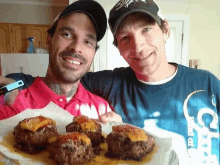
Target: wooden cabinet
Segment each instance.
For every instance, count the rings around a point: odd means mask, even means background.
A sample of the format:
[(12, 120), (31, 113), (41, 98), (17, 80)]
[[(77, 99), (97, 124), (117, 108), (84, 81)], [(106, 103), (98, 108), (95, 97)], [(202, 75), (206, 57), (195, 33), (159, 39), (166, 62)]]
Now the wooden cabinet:
[(11, 42), (10, 38), (11, 38), (10, 34), (11, 26), (10, 24), (0, 24), (0, 39), (1, 37), (0, 42), (0, 53), (7, 53), (11, 52), (11, 45), (10, 41)]
[(50, 26), (51, 25), (43, 25), (23, 24), (10, 24), (0, 23), (0, 35), (1, 39), (0, 44), (0, 53), (23, 53), (27, 52), (27, 48), (29, 45), (28, 37), (35, 37), (34, 43), (34, 47), (37, 47), (46, 48), (46, 44), (47, 30)]

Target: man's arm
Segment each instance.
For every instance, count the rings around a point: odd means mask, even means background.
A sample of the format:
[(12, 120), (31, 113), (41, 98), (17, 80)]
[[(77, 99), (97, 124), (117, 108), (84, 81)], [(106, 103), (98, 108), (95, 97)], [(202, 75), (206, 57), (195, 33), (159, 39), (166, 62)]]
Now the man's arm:
[(111, 90), (112, 84), (114, 80), (115, 74), (113, 71), (109, 70), (105, 70), (103, 71), (93, 72), (89, 72), (84, 75), (81, 80), (82, 85), (88, 90), (92, 93), (97, 95), (103, 98), (108, 101), (108, 97), (109, 93)]
[(22, 73), (11, 73), (13, 74), (9, 74), (4, 77), (10, 78), (16, 80), (16, 81), (21, 80), (25, 83), (24, 84), (23, 86), (18, 88), (20, 90), (24, 89), (30, 86), (34, 80), (34, 77), (30, 75)]
[[(93, 72), (86, 75), (85, 76), (83, 80), (82, 78), (82, 83), (86, 89), (94, 93), (99, 94), (102, 98), (103, 96), (102, 91), (99, 89), (103, 89), (102, 86), (103, 85), (107, 83), (106, 90), (108, 90), (112, 81), (113, 77), (112, 71), (104, 71), (95, 73)], [(25, 89), (26, 88), (31, 85), (34, 80), (34, 78), (33, 76), (22, 73), (13, 73), (5, 76), (8, 78), (3, 77), (1, 77), (5, 82), (7, 78), (13, 79), (16, 80), (23, 80), (24, 84), (24, 86), (20, 87), (19, 90)], [(121, 116), (112, 111), (104, 114), (100, 115), (98, 121), (102, 123), (106, 123), (110, 121), (115, 121), (122, 122), (122, 120)], [(8, 105), (12, 105), (18, 93), (18, 90), (14, 90), (16, 91), (9, 92), (7, 97), (9, 101)]]
[[(21, 90), (27, 88), (29, 86), (30, 86), (34, 79), (31, 75), (26, 75), (22, 73), (15, 73), (11, 74), (5, 76), (7, 77), (0, 76), (0, 86), (4, 86), (14, 82), (15, 80), (19, 81), (17, 80), (23, 80), (24, 84), (24, 85), (15, 90), (12, 91), (5, 94), (4, 99), (6, 105), (11, 106), (12, 106), (19, 92), (19, 90)], [(3, 91), (0, 90), (0, 95), (4, 94)]]

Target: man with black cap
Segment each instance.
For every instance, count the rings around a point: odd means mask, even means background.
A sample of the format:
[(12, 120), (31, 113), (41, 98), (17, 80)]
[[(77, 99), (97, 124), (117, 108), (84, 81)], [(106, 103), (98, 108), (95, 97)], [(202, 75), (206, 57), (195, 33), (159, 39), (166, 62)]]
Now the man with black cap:
[(114, 44), (118, 49), (122, 57), (126, 60), (130, 67), (124, 68), (118, 68), (111, 71), (101, 71), (94, 74), (87, 74), (82, 80), (83, 85), (92, 92), (95, 92), (106, 99), (115, 110), (122, 118), (124, 122), (132, 124), (154, 133), (160, 137), (172, 137), (172, 146), (179, 156), (179, 165), (192, 164), (219, 164), (220, 152), (220, 138), (219, 129), (220, 123), (219, 119), (220, 115), (220, 81), (212, 74), (206, 71), (193, 69), (174, 63), (168, 63), (165, 51), (165, 41), (169, 38), (170, 32), (168, 21), (164, 20), (156, 3), (152, 0), (120, 0), (113, 8), (110, 12), (109, 19), (109, 25), (114, 37)]
[[(172, 137), (173, 143), (173, 148), (179, 153), (180, 165), (191, 164), (219, 164), (219, 152), (220, 140), (219, 136), (220, 96), (220, 82), (214, 75), (206, 71), (193, 69), (174, 63), (168, 63), (165, 52), (165, 43), (169, 36), (170, 31), (168, 22), (161, 17), (159, 8), (153, 0), (120, 0), (112, 9), (110, 13), (109, 20), (110, 28), (115, 38), (114, 43), (118, 48), (120, 53), (131, 67), (123, 68), (118, 68), (111, 71), (102, 71), (94, 73), (88, 73), (80, 80), (86, 89), (106, 99), (118, 114), (122, 117), (123, 121), (143, 128), (161, 137)], [(185, 150), (180, 146), (185, 146)], [(23, 77), (20, 75), (18, 79)], [(15, 80), (17, 75), (14, 75)]]
[[(89, 117), (98, 119), (100, 115), (102, 115), (108, 112), (108, 115), (114, 114), (108, 104), (105, 100), (89, 92), (81, 85), (80, 80), (83, 75), (88, 71), (90, 67), (97, 49), (97, 42), (101, 40), (106, 32), (107, 20), (104, 9), (102, 8), (100, 4), (92, 0), (79, 0), (66, 7), (56, 19), (48, 32), (47, 44), (49, 53), (49, 66), (45, 78), (37, 77), (30, 87), (20, 92), (14, 104), (10, 106), (6, 106), (4, 103), (4, 97), (1, 97), (0, 114), (0, 119), (8, 118), (17, 114), (28, 108), (35, 109), (40, 109), (45, 107), (51, 101), (55, 103), (75, 116), (81, 115), (85, 115)], [(121, 121), (120, 116), (118, 121)]]

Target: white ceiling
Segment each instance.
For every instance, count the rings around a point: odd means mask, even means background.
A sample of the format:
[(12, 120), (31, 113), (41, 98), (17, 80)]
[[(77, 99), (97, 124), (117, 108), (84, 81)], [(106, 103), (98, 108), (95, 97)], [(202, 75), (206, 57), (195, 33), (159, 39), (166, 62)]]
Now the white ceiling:
[(35, 5), (50, 6), (65, 6), (69, 4), (69, 0), (0, 0), (0, 3), (16, 4), (20, 4)]

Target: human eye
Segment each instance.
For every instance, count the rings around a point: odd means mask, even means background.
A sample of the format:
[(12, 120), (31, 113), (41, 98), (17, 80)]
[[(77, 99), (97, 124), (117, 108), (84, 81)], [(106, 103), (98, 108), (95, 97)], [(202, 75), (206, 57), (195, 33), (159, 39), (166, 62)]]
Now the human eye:
[(144, 27), (146, 28), (143, 28), (143, 32), (148, 32), (153, 28), (148, 27)]
[(90, 46), (95, 47), (95, 43), (94, 42), (90, 40), (86, 40), (85, 43), (86, 45)]
[(119, 38), (119, 43), (125, 42), (129, 41), (130, 37), (131, 36), (123, 36)]
[(67, 32), (63, 32), (62, 35), (64, 38), (72, 38), (72, 35), (71, 34)]
[(92, 45), (92, 42), (90, 41), (84, 41), (87, 43), (85, 44)]

